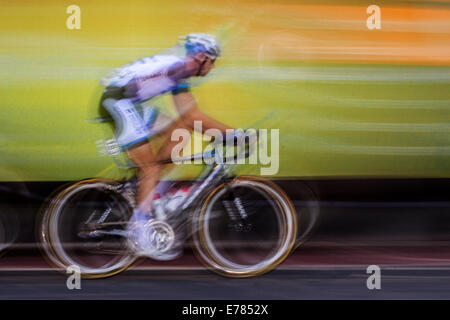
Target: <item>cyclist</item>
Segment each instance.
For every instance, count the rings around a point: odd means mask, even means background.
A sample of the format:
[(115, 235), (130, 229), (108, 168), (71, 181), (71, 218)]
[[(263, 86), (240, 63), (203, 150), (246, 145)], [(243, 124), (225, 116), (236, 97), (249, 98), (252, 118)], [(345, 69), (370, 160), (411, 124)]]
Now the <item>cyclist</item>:
[[(208, 34), (200, 33), (190, 33), (185, 38), (186, 57), (180, 57), (173, 55), (158, 55), (144, 58), (125, 65), (116, 71), (116, 75), (109, 80), (101, 98), (101, 105), (110, 113), (114, 120), (116, 129), (115, 134), (117, 143), (137, 166), (139, 171), (139, 178), (137, 200), (137, 206), (130, 221), (133, 242), (139, 254), (148, 255), (154, 258), (163, 260), (173, 258), (178, 252), (167, 254), (157, 254), (149, 246), (144, 225), (152, 216), (151, 211), (151, 203), (154, 196), (154, 191), (164, 169), (164, 164), (148, 164), (170, 158), (172, 148), (180, 142), (170, 140), (172, 131), (178, 128), (184, 128), (190, 131), (194, 129), (194, 121), (202, 121), (202, 131), (212, 128), (220, 130), (224, 135), (229, 127), (214, 119), (199, 110), (194, 97), (190, 91), (189, 78), (193, 77), (206, 76), (214, 66), (216, 58), (220, 56), (220, 45), (214, 37)], [(180, 117), (173, 122), (159, 133), (168, 137), (165, 142), (156, 154), (153, 150), (149, 140), (152, 127), (157, 125), (159, 116), (156, 108), (140, 109), (140, 104), (157, 96), (168, 92), (172, 93), (172, 98)]]

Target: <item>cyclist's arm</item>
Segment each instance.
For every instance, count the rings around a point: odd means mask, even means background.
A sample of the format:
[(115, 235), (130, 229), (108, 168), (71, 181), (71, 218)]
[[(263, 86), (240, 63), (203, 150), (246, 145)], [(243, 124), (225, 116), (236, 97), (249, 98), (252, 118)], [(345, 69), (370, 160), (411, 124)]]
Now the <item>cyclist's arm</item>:
[(216, 128), (225, 134), (227, 129), (233, 129), (224, 124), (210, 117), (198, 109), (197, 104), (194, 97), (190, 91), (186, 91), (173, 94), (173, 100), (178, 112), (183, 120), (184, 124), (193, 130), (194, 128), (194, 121), (202, 121), (202, 131), (212, 128)]

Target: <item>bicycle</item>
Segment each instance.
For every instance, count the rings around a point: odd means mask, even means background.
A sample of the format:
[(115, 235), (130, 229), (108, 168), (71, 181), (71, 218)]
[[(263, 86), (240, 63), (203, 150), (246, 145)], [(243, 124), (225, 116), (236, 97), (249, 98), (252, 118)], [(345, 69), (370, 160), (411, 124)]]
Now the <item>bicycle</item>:
[[(167, 161), (164, 163), (200, 159), (215, 159), (212, 163), (206, 166), (199, 178), (189, 184), (190, 191), (179, 205), (163, 219), (154, 219), (148, 223), (152, 225), (152, 238), (158, 250), (169, 250), (179, 243), (183, 245), (191, 243), (198, 257), (205, 265), (221, 275), (232, 277), (248, 277), (262, 274), (275, 268), (288, 257), (295, 246), (297, 234), (297, 218), (294, 206), (286, 194), (274, 183), (264, 178), (252, 176), (236, 176), (233, 170), (237, 159), (248, 158), (251, 152), (248, 138), (242, 146), (234, 144), (236, 151), (231, 160), (215, 150)], [(53, 264), (64, 269), (71, 265), (77, 265), (85, 278), (98, 278), (112, 276), (130, 267), (138, 258), (130, 248), (126, 227), (136, 204), (137, 178), (133, 177), (119, 181), (98, 178), (83, 180), (58, 189), (41, 211), (41, 219), (38, 229), (41, 246), (45, 254)]]

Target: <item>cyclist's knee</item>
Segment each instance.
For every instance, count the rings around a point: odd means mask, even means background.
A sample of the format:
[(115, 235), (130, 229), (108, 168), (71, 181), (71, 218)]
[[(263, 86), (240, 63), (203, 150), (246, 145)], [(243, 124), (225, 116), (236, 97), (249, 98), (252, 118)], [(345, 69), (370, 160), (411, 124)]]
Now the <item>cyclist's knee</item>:
[(145, 180), (153, 178), (158, 178), (163, 169), (163, 166), (161, 165), (153, 165), (149, 166), (143, 166), (139, 167), (139, 175), (141, 179), (145, 179)]

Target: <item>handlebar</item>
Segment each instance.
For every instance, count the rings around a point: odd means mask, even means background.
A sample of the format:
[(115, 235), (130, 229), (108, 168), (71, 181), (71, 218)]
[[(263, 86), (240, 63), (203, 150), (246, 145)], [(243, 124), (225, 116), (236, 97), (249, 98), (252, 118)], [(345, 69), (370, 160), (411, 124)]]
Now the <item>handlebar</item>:
[[(232, 160), (236, 161), (240, 158), (248, 158), (251, 153), (250, 147), (257, 142), (259, 138), (259, 132), (253, 128), (249, 135), (248, 133), (250, 129), (242, 130), (242, 134), (239, 136), (233, 135), (230, 140), (226, 138), (222, 140), (222, 147), (241, 147), (241, 151), (243, 150), (244, 152), (238, 152), (232, 157), (224, 158), (223, 162), (227, 162)], [(216, 144), (220, 144), (220, 141), (216, 142), (212, 142)]]

